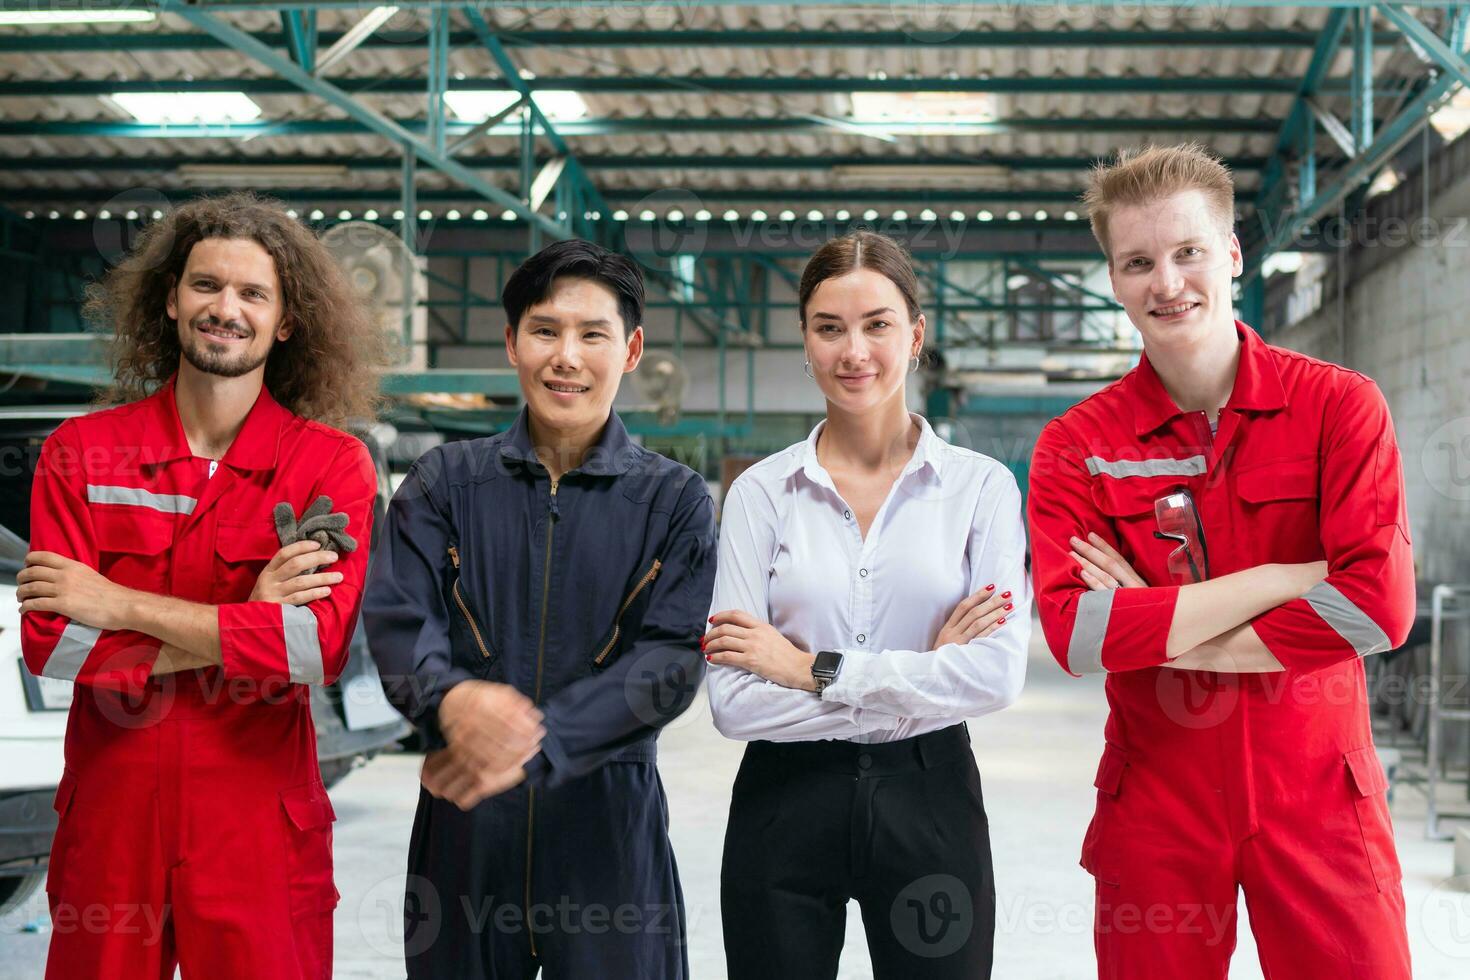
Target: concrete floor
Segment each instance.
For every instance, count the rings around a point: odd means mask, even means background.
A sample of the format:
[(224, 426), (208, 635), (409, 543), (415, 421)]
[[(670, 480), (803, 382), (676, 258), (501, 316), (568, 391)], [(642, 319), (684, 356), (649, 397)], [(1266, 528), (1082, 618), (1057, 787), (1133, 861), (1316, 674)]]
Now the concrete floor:
[[(1038, 642), (1034, 646), (1026, 693), (1015, 707), (970, 725), (985, 788), (999, 892), (995, 976), (1007, 980), (1081, 980), (1094, 975), (1091, 945), (1092, 883), (1076, 860), (1093, 802), (1092, 779), (1100, 752), (1104, 706), (1101, 680), (1065, 678)], [(337, 913), (336, 977), (346, 980), (401, 978), (400, 935), (405, 855), (416, 790), (418, 757), (390, 755), (353, 774), (335, 790), (337, 883), (344, 897)], [(743, 747), (716, 734), (703, 701), (667, 731), (661, 742), (661, 768), (672, 811), (672, 831), (688, 905), (692, 975), (698, 980), (724, 977), (718, 894), (719, 865), (730, 789)], [(1394, 806), (1417, 979), (1461, 980), (1470, 973), (1470, 894), (1448, 890), (1451, 845), (1425, 842), (1413, 791), (1400, 791)], [(21, 931), (28, 923), (45, 928), (45, 900), (39, 892), (24, 909), (0, 919), (0, 980), (40, 977), (48, 935)], [(856, 906), (852, 908), (840, 976), (854, 980), (870, 973)], [(1262, 978), (1242, 906), (1242, 925), (1231, 980)]]

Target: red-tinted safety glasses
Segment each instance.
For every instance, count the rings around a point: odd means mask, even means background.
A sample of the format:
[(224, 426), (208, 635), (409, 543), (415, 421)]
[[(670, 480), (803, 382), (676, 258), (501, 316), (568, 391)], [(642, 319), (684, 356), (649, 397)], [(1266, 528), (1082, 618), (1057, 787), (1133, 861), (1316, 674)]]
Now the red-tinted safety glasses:
[(1178, 584), (1188, 584), (1200, 582), (1209, 578), (1208, 554), (1202, 524), (1192, 496), (1188, 490), (1180, 489), (1154, 501), (1158, 529), (1153, 533), (1156, 538), (1178, 542), (1178, 546), (1170, 552), (1167, 563), (1169, 571)]

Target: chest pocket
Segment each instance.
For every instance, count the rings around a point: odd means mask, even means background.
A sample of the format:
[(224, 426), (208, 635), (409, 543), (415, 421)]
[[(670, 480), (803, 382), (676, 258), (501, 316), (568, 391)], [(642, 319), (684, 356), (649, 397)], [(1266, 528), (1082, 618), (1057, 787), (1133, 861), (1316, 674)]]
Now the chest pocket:
[(1315, 456), (1302, 456), (1266, 461), (1241, 470), (1236, 481), (1237, 494), (1244, 504), (1245, 529), (1259, 550), (1249, 557), (1257, 562), (1268, 561), (1300, 562), (1320, 559), (1318, 466)]
[(279, 540), (269, 518), (262, 515), (259, 520), (241, 524), (220, 522), (216, 530), (216, 552), (225, 574), (218, 577), (213, 586), (216, 601), (238, 601), (246, 597), (265, 566), (280, 549)]
[(627, 588), (626, 595), (620, 603), (614, 621), (593, 653), (591, 665), (594, 669), (602, 669), (614, 660), (630, 644), (636, 625), (640, 624), (647, 609), (652, 586), (662, 567), (662, 561), (655, 558)]
[(1180, 477), (1136, 477), (1116, 478), (1104, 476), (1094, 481), (1091, 490), (1094, 503), (1102, 513), (1112, 519), (1119, 543), (1119, 550), (1137, 572), (1151, 585), (1169, 584), (1173, 581), (1167, 566), (1167, 557), (1174, 544), (1160, 540), (1153, 536), (1158, 527), (1155, 511), (1155, 501), (1188, 485)]
[(107, 578), (126, 587), (157, 593), (165, 591), (168, 579), (168, 560), (162, 556), (173, 542), (175, 520), (172, 516), (137, 507), (115, 509), (95, 509), (92, 514), (95, 539), (99, 553), (99, 571)]

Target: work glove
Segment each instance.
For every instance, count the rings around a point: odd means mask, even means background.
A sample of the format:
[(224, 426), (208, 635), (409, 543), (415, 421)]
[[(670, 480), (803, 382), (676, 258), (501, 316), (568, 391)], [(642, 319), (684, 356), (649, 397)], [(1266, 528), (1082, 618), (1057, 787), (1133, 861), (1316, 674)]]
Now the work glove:
[(357, 550), (357, 541), (345, 531), (349, 517), (344, 513), (331, 513), (332, 502), (329, 496), (321, 495), (303, 512), (298, 523), (290, 502), (281, 502), (274, 506), (273, 521), (282, 547), (302, 540), (315, 540), (323, 549), (343, 554)]

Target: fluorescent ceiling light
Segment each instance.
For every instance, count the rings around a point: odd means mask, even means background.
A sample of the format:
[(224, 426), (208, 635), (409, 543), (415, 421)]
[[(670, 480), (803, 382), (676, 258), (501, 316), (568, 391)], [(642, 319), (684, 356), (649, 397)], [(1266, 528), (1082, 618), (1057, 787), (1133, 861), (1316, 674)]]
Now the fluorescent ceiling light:
[(850, 122), (865, 124), (883, 124), (889, 133), (920, 135), (949, 133), (954, 124), (992, 123), (997, 117), (997, 98), (991, 93), (940, 92), (852, 92), (850, 96), (852, 111)]
[(340, 165), (206, 164), (183, 164), (175, 171), (186, 185), (203, 187), (220, 186), (268, 187), (329, 186), (341, 186), (347, 181), (348, 167)]
[(1008, 167), (984, 165), (945, 165), (876, 164), (872, 165), (842, 165), (832, 168), (832, 174), (846, 186), (861, 186), (890, 188), (896, 185), (928, 187), (959, 187), (970, 188), (978, 186), (993, 187), (1009, 179), (1011, 172)]
[(1278, 273), (1295, 273), (1302, 267), (1304, 258), (1303, 252), (1276, 252), (1269, 255), (1264, 262), (1262, 268), (1262, 277), (1268, 279)]
[[(503, 111), (520, 99), (519, 93), (509, 90), (450, 90), (444, 94), (445, 103), (462, 120), (476, 123)], [(568, 90), (536, 90), (532, 96), (538, 108), (552, 122), (574, 120), (585, 117), (588, 111), (587, 106), (579, 92)], [(511, 118), (520, 118), (521, 109)]]
[(178, 92), (114, 93), (106, 98), (140, 122), (152, 124), (187, 123), (229, 123), (253, 121), (261, 115), (260, 107), (242, 92), (205, 93), (182, 91)]
[(1430, 115), (1429, 121), (1446, 143), (1453, 142), (1470, 129), (1470, 89), (1461, 88), (1445, 105)]
[(1371, 183), (1367, 192), (1367, 198), (1373, 198), (1389, 192), (1398, 186), (1401, 178), (1395, 169), (1391, 166), (1386, 166)]
[(149, 10), (63, 10), (41, 11), (0, 11), (0, 25), (37, 25), (60, 24), (139, 22), (150, 22), (156, 19), (156, 14)]

